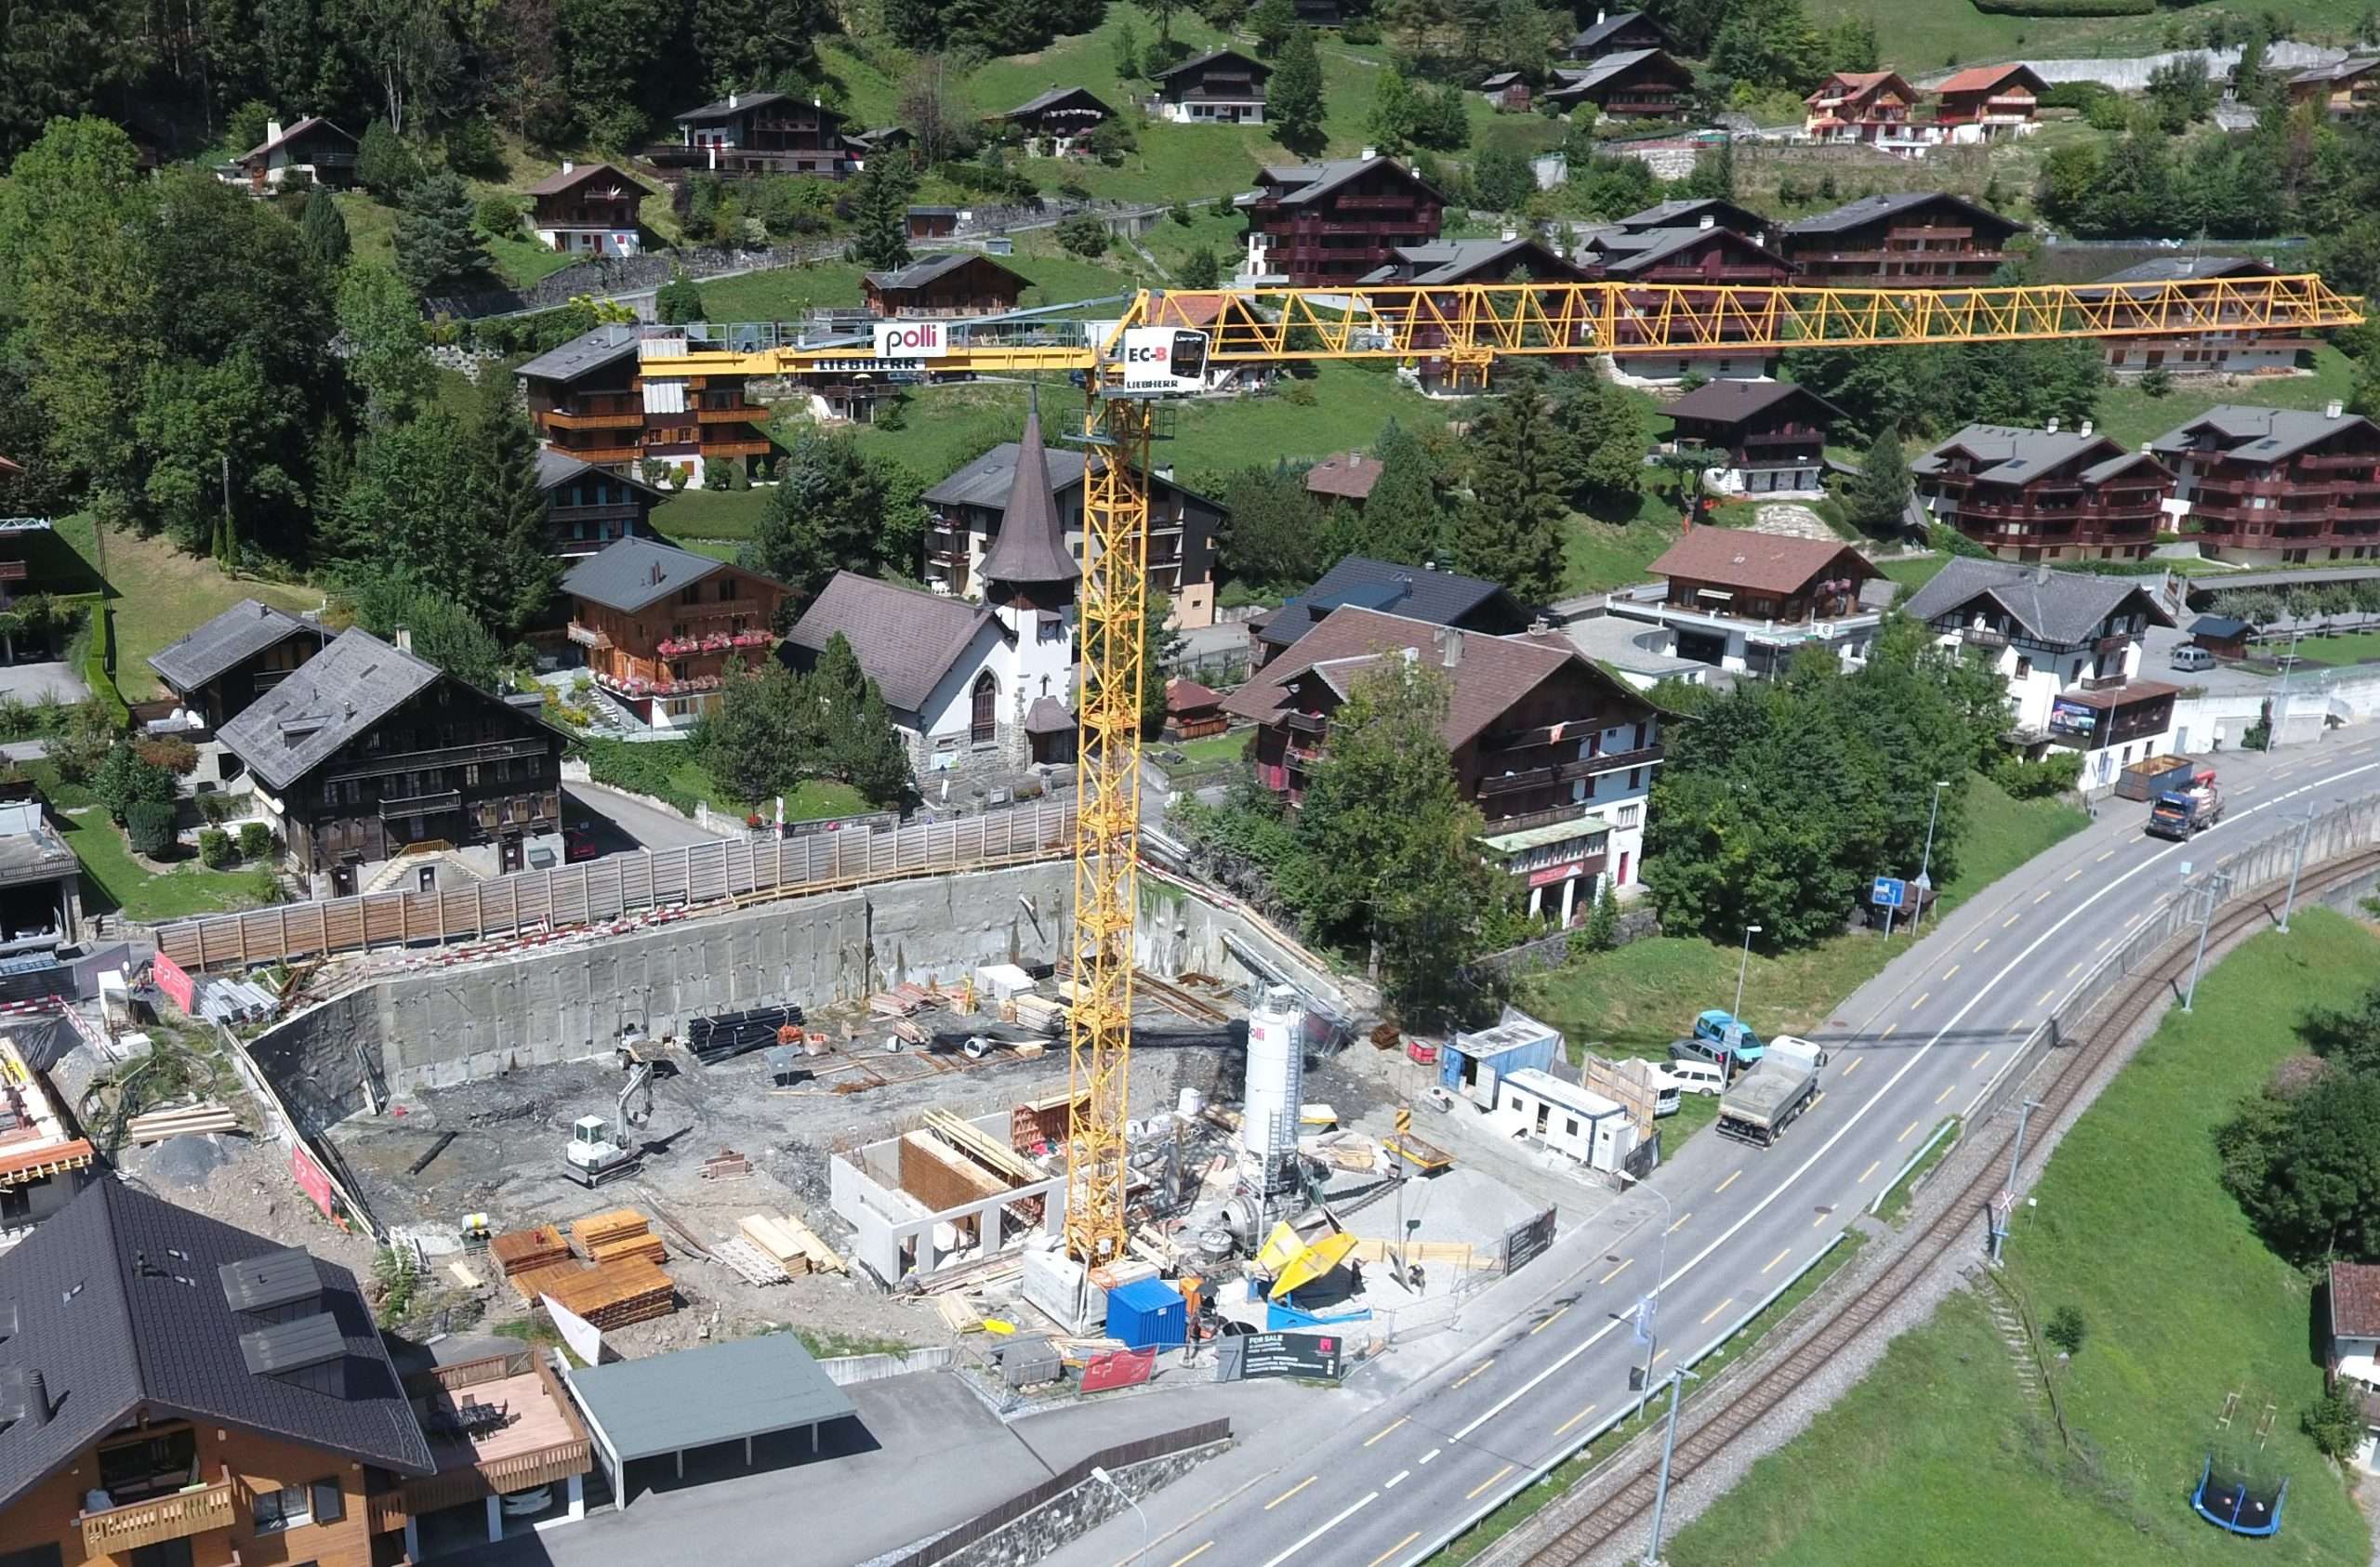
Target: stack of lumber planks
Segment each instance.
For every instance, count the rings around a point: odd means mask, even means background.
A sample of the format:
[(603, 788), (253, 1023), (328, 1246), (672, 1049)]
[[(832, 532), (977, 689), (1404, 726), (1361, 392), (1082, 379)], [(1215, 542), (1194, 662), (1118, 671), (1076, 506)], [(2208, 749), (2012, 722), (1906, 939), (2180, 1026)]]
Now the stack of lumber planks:
[(561, 1231), (549, 1225), (535, 1228), (501, 1233), (492, 1238), (488, 1248), (509, 1281), (522, 1272), (570, 1260), (572, 1253)]
[(152, 1111), (130, 1118), (126, 1125), (127, 1133), (136, 1143), (153, 1143), (178, 1135), (231, 1132), (239, 1129), (239, 1122), (231, 1109), (217, 1103), (202, 1103)]
[(813, 1272), (844, 1272), (845, 1261), (799, 1218), (787, 1214), (756, 1213), (743, 1217), (737, 1225), (742, 1237), (777, 1263), (789, 1277), (800, 1277)]
[(643, 1258), (629, 1257), (552, 1277), (544, 1283), (541, 1293), (599, 1328), (607, 1330), (668, 1314), (676, 1309), (673, 1281), (662, 1269)]
[(560, 1282), (585, 1272), (588, 1267), (575, 1258), (566, 1257), (560, 1260), (543, 1263), (508, 1274), (508, 1279), (527, 1305), (536, 1306), (541, 1295), (550, 1292), (551, 1287)]
[(622, 1208), (575, 1220), (571, 1229), (572, 1237), (591, 1262), (602, 1264), (635, 1257), (658, 1266), (668, 1255), (659, 1238), (651, 1233), (646, 1218), (636, 1210)]

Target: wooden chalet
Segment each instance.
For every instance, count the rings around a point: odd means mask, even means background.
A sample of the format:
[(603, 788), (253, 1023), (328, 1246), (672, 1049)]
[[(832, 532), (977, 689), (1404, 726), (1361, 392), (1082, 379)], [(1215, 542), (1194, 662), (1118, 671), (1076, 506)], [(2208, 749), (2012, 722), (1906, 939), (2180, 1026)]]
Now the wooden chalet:
[(813, 98), (807, 101), (786, 92), (734, 93), (675, 116), (681, 142), (646, 148), (643, 158), (668, 173), (699, 172), (738, 177), (789, 174), (840, 179), (855, 170), (855, 154), (845, 131), (845, 117)]
[(566, 159), (556, 172), (528, 188), (534, 204), (529, 222), (542, 242), (556, 252), (624, 257), (641, 254), (641, 227), (638, 212), (644, 197), (655, 193), (653, 187), (608, 164), (578, 165)]
[(873, 271), (863, 274), (864, 301), (867, 309), (881, 318), (966, 317), (1002, 314), (1016, 310), (1022, 292), (1031, 282), (992, 257), (975, 252), (955, 252), (920, 257), (903, 268), (889, 271)]
[(1259, 173), (1259, 189), (1236, 199), (1248, 223), (1249, 272), (1259, 279), (1303, 286), (1353, 283), (1395, 260), (1396, 247), (1421, 244), (1438, 238), (1446, 196), (1396, 161), (1369, 153), (1365, 156), (1303, 165), (1265, 166)]

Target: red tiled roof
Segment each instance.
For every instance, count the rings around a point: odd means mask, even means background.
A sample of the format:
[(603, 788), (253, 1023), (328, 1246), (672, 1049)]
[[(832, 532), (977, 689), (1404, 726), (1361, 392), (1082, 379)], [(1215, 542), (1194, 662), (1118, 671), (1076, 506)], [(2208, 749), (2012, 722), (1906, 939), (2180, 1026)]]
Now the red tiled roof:
[(2012, 75), (2019, 73), (2032, 77), (2036, 91), (2045, 85), (2029, 67), (2020, 62), (2009, 62), (1999, 65), (1976, 67), (1962, 71), (1941, 83), (1937, 90), (1944, 94), (1982, 92), (1998, 86)]
[(1819, 540), (1703, 525), (1691, 528), (1648, 568), (1653, 574), (1718, 584), (1739, 589), (1791, 595), (1822, 575), (1841, 570), (1855, 577), (1879, 577), (1883, 573), (1849, 546), (1836, 540)]
[(1220, 693), (1200, 683), (1183, 678), (1173, 678), (1167, 683), (1167, 711), (1173, 713), (1187, 713), (1218, 707), (1223, 699)]
[(1222, 294), (1170, 293), (1154, 302), (1149, 321), (1152, 325), (1207, 329), (1212, 326), (1222, 314), (1227, 298)]
[(1367, 499), (1383, 473), (1384, 466), (1379, 461), (1352, 452), (1326, 459), (1308, 471), (1304, 485), (1311, 494), (1357, 500)]
[(2333, 1262), (2329, 1271), (2331, 1327), (2334, 1337), (2380, 1337), (2380, 1266)]

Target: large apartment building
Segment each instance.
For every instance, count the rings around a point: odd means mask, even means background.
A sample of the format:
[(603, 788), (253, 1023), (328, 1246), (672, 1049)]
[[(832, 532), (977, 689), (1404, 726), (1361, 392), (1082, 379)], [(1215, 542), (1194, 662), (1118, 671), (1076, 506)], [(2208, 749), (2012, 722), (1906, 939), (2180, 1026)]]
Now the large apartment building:
[(1801, 283), (1871, 288), (1929, 288), (1989, 283), (1998, 267), (2008, 259), (2007, 242), (2023, 226), (1961, 197), (1918, 191), (1867, 196), (1822, 214), (1782, 226), (1778, 236), (1782, 256), (1795, 266)]
[(1257, 190), (1236, 198), (1248, 224), (1242, 280), (1310, 286), (1349, 284), (1395, 261), (1396, 249), (1437, 239), (1447, 197), (1403, 165), (1367, 148), (1364, 157), (1261, 168)]
[(1909, 465), (1924, 509), (2002, 559), (2018, 561), (2147, 559), (2154, 546), (2174, 477), (2153, 454), (2128, 450), (2084, 421), (2079, 430), (2064, 431), (2053, 418), (2045, 429), (1971, 424)]
[(2234, 326), (2249, 313), (2245, 300), (2216, 294), (2182, 306), (2168, 299), (2164, 284), (2212, 279), (2250, 283), (2278, 275), (2276, 267), (2249, 257), (2181, 256), (2151, 258), (2096, 280), (2113, 298), (2116, 323), (2161, 329), (2102, 339), (2109, 374), (2121, 379), (2137, 378), (2161, 368), (2172, 375), (2288, 373), (2319, 346), (2319, 339), (2296, 330)]
[(769, 410), (747, 399), (743, 375), (690, 375), (670, 362), (686, 351), (686, 337), (669, 328), (626, 324), (602, 324), (528, 362), (518, 368), (531, 418), (548, 445), (589, 465), (638, 475), (646, 462), (687, 473), (690, 482), (701, 483), (710, 463), (728, 462), (745, 469), (773, 449), (765, 432)]
[(2246, 562), (2300, 563), (2380, 558), (2380, 428), (2333, 401), (2321, 412), (2221, 404), (2155, 440), (2151, 449), (2173, 467), (2181, 531), (2208, 556)]

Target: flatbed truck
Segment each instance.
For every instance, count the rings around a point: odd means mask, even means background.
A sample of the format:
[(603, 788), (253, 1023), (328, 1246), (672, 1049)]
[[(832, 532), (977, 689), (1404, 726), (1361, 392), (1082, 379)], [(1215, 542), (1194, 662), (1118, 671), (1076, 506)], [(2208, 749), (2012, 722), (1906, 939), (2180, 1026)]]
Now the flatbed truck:
[(1763, 1148), (1769, 1146), (1817, 1098), (1818, 1075), (1814, 1063), (1772, 1052), (1734, 1084), (1721, 1098), (1716, 1127), (1718, 1135)]
[(2184, 841), (2222, 821), (2224, 802), (2213, 770), (2204, 770), (2191, 777), (2187, 787), (2167, 790), (2157, 797), (2145, 827), (2149, 835)]

